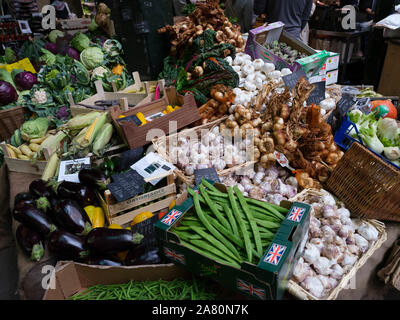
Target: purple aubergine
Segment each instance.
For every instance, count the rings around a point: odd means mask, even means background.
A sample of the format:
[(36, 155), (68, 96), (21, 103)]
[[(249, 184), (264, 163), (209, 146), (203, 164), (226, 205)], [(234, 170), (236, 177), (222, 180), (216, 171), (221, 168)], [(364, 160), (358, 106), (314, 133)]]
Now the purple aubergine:
[(81, 183), (89, 187), (95, 188), (100, 190), (104, 190), (107, 188), (107, 184), (109, 183), (107, 176), (100, 170), (93, 168), (88, 169), (84, 168), (85, 169), (81, 169), (78, 176), (79, 176), (80, 183)]
[(127, 255), (125, 259), (125, 264), (129, 266), (130, 265), (146, 265), (157, 264), (161, 263), (161, 259), (158, 253), (159, 253), (159, 249), (154, 247), (150, 248), (148, 248), (144, 245), (141, 244), (135, 248), (130, 250)]
[(44, 211), (44, 212), (48, 212), (46, 211), (51, 208), (51, 205), (49, 201), (49, 197), (52, 195), (51, 188), (47, 186), (47, 184), (44, 180), (40, 179), (34, 179), (29, 186), (29, 190), (34, 199), (36, 199), (36, 204), (37, 208)]
[(114, 254), (119, 252), (128, 250), (132, 249), (142, 241), (143, 235), (124, 229), (97, 228), (90, 231), (86, 238), (87, 244), (90, 250), (95, 253), (100, 254)]
[(92, 205), (96, 201), (96, 197), (94, 192), (88, 187), (80, 183), (71, 182), (67, 181), (63, 181), (57, 188), (57, 193), (60, 198), (65, 199), (72, 199), (77, 201), (83, 207), (87, 207), (85, 206)]
[(53, 224), (48, 216), (40, 210), (33, 206), (28, 204), (24, 205), (18, 205), (14, 208), (13, 213), (13, 217), (18, 221), (22, 223), (26, 226), (38, 232), (43, 235), (47, 236), (56, 229), (58, 228)]
[(57, 230), (52, 232), (48, 240), (48, 249), (53, 253), (60, 257), (64, 258), (79, 259), (84, 259), (89, 255), (89, 251), (87, 249), (84, 238), (73, 234), (63, 230)]
[(92, 228), (90, 220), (87, 214), (83, 208), (79, 205), (77, 201), (69, 199), (64, 199), (57, 202), (53, 209), (53, 218), (60, 227), (74, 234), (81, 235), (86, 235)]
[(28, 228), (20, 223), (16, 231), (16, 239), (23, 252), (28, 256), (29, 256), (32, 261), (40, 261), (44, 254), (44, 240), (42, 235), (35, 231)]
[(32, 205), (34, 202), (31, 194), (27, 192), (21, 192), (16, 195), (14, 199), (14, 207), (20, 202), (25, 201), (32, 202)]
[(91, 265), (111, 266), (122, 266), (124, 265), (122, 261), (114, 256), (107, 255), (105, 256), (89, 256), (89, 257), (85, 259), (84, 263)]

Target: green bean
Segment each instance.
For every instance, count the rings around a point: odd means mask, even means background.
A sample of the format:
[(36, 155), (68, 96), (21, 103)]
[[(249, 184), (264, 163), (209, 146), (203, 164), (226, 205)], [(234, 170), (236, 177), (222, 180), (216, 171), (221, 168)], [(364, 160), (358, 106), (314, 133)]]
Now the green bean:
[(231, 226), (231, 228), (235, 236), (240, 237), (237, 224), (234, 218), (231, 210), (229, 206), (228, 205), (224, 205), (223, 207), (225, 212), (226, 213)]
[(251, 261), (252, 259), (252, 254), (250, 238), (246, 228), (243, 220), (239, 213), (238, 207), (235, 200), (232, 188), (228, 186), (228, 195), (233, 211), (234, 217), (235, 217), (237, 221), (243, 237), (248, 260)]
[(232, 232), (231, 227), (229, 223), (223, 216), (219, 211), (214, 205), (210, 198), (208, 196), (204, 188), (204, 186), (200, 185), (199, 189), (201, 194), (205, 200), (207, 204), (216, 217), (220, 222), (223, 226)]
[[(193, 226), (192, 229), (200, 235), (206, 240), (208, 241), (220, 250), (227, 253), (229, 256), (240, 263), (242, 262), (238, 257), (238, 253), (236, 254), (230, 251), (227, 246), (218, 239), (207, 233), (201, 229), (197, 227)], [(227, 242), (231, 245), (232, 245), (228, 240)], [(211, 223), (210, 225), (213, 229), (214, 227), (211, 226)], [(235, 248), (236, 252), (238, 251)]]
[(181, 220), (181, 225), (182, 225), (186, 227), (189, 225), (196, 225), (200, 227), (204, 227), (202, 223), (201, 223), (197, 217), (196, 220), (188, 220), (184, 217), (182, 221)]
[(275, 215), (282, 220), (285, 219), (285, 216), (281, 214), (283, 213), (287, 214), (288, 210), (288, 209), (266, 202), (254, 199), (249, 198), (249, 202), (258, 206), (266, 209)]
[(253, 234), (255, 240), (256, 248), (257, 253), (260, 255), (262, 254), (262, 250), (261, 239), (259, 233), (259, 231), (257, 225), (249, 211), (246, 200), (236, 185), (235, 187), (234, 185), (233, 189), (237, 196), (239, 200), (239, 202), (250, 224)]
[(210, 216), (209, 219), (212, 225), (218, 230), (225, 236), (241, 248), (245, 247), (244, 246), (243, 241), (238, 237), (237, 237), (228, 230), (223, 226), (215, 219)]
[(230, 265), (237, 268), (240, 268), (240, 265), (235, 262), (235, 264), (229, 262), (224, 260), (217, 256), (207, 251), (202, 250), (188, 243), (182, 242), (183, 245), (190, 249), (203, 255), (208, 258), (216, 261), (217, 262)]
[(201, 184), (208, 189), (213, 192), (220, 194), (225, 194), (220, 191), (213, 185), (206, 180), (207, 179), (202, 178), (201, 180)]
[(236, 262), (218, 249), (208, 243), (207, 241), (203, 240), (191, 240), (190, 242), (194, 245), (198, 247), (208, 251), (213, 254), (231, 263), (235, 264)]
[(258, 219), (254, 219), (254, 220), (258, 225), (263, 226), (268, 229), (279, 228), (281, 224), (279, 223), (274, 222), (265, 220)]
[[(196, 211), (200, 220), (211, 234), (220, 241), (228, 248), (230, 248), (226, 251), (233, 255), (233, 258), (235, 258), (239, 255), (235, 247), (218, 231), (209, 223), (207, 215), (203, 213), (202, 209), (199, 202), (199, 198), (197, 194), (195, 194), (193, 199)], [(204, 233), (202, 230), (200, 231)]]
[(187, 231), (191, 229), (184, 225), (182, 226), (178, 226), (173, 228), (173, 230), (180, 231)]

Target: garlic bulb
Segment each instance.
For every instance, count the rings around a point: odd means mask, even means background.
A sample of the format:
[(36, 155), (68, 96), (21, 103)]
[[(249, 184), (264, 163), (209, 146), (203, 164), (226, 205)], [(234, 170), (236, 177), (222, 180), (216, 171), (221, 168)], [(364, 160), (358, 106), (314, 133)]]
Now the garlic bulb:
[(313, 266), (316, 271), (320, 274), (325, 275), (329, 275), (330, 271), (330, 269), (329, 269), (331, 264), (329, 259), (325, 257), (319, 257), (313, 262)]
[(303, 255), (304, 260), (311, 264), (312, 264), (317, 261), (320, 257), (320, 250), (314, 245), (310, 243), (307, 243)]
[(318, 277), (313, 277), (309, 276), (301, 283), (302, 287), (308, 291), (313, 295), (318, 298), (321, 298), (323, 294), (324, 289), (323, 285)]
[(291, 70), (287, 68), (283, 68), (281, 71), (282, 77), (293, 73), (292, 72)]
[(256, 71), (261, 69), (263, 67), (264, 63), (262, 59), (255, 59), (253, 62), (253, 66)]
[(370, 241), (376, 241), (378, 238), (379, 233), (378, 232), (376, 229), (376, 228), (369, 224), (364, 222), (358, 229), (357, 232), (367, 240)]
[(275, 65), (271, 63), (264, 63), (264, 65), (259, 69), (266, 75), (267, 75), (275, 70)]

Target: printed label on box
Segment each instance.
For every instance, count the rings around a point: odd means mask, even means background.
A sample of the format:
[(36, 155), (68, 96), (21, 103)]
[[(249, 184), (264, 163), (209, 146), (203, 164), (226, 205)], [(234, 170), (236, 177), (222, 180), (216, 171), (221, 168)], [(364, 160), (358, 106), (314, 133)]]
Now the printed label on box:
[(284, 253), (286, 249), (286, 246), (285, 246), (278, 244), (273, 243), (270, 248), (267, 254), (264, 259), (264, 262), (277, 266), (279, 264), (280, 260), (283, 256)]

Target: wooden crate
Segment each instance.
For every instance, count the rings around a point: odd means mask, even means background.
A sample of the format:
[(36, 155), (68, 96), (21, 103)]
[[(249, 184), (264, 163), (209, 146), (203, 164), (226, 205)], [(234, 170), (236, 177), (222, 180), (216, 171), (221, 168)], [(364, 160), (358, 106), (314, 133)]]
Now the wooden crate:
[(4, 141), (9, 139), (13, 135), (15, 130), (19, 128), (25, 121), (25, 112), (23, 106), (18, 106), (13, 108), (5, 110), (0, 110), (0, 141)]
[[(161, 99), (142, 105), (136, 107), (127, 111), (123, 111), (120, 106), (115, 106), (110, 109), (110, 113), (116, 128), (121, 135), (125, 140), (131, 149), (134, 149), (151, 143), (147, 136), (150, 130), (156, 129), (160, 132), (164, 132), (164, 135), (170, 133), (170, 122), (176, 121), (175, 130), (178, 130), (200, 120), (200, 116), (193, 94), (186, 94), (185, 96), (179, 95), (174, 87), (165, 88), (165, 94)], [(181, 107), (180, 109), (172, 112), (141, 126), (136, 126), (127, 121), (117, 121), (121, 115), (130, 116), (137, 114), (139, 112), (143, 113), (145, 117), (165, 110), (168, 105), (176, 105)]]
[[(109, 190), (105, 190), (103, 194), (97, 193), (98, 198), (106, 214), (107, 221), (109, 224), (113, 224), (125, 225), (130, 223), (136, 215), (145, 211), (156, 212), (163, 209), (168, 208), (171, 202), (176, 199), (176, 186), (174, 180), (175, 179), (173, 173), (167, 177), (167, 185), (165, 186), (147, 193), (141, 194), (122, 202), (116, 203), (114, 198)], [(143, 204), (157, 199), (161, 200), (158, 201), (146, 206), (138, 208), (137, 207)], [(161, 197), (168, 196), (167, 198), (163, 199)]]

